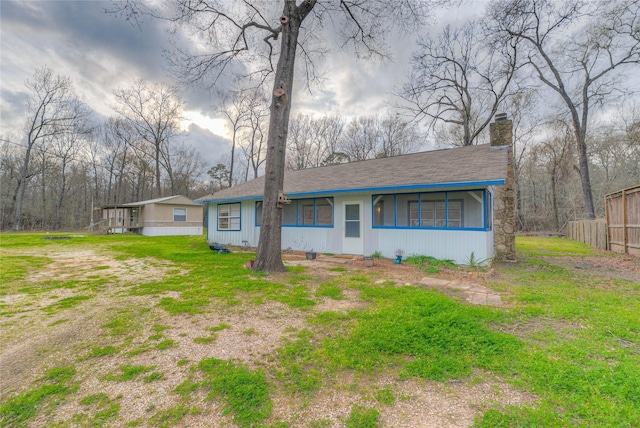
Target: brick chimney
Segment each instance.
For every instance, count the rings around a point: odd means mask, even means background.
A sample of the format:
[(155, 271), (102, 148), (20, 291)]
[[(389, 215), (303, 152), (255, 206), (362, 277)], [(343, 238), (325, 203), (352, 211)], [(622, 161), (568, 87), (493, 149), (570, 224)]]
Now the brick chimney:
[(508, 150), (508, 159), (506, 180), (504, 185), (497, 186), (494, 192), (494, 219), (493, 223), (494, 237), (494, 246), (495, 256), (497, 260), (516, 260), (515, 241), (516, 224), (515, 203), (515, 182), (513, 152), (513, 126), (512, 121), (508, 119), (505, 113), (496, 114), (494, 123), (490, 123), (490, 142), (491, 150)]

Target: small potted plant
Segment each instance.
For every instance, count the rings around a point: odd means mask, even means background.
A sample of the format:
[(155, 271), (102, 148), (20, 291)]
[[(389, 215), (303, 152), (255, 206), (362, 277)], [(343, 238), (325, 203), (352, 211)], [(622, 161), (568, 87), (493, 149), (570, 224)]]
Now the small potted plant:
[(404, 250), (400, 249), (397, 249), (395, 252), (396, 257), (394, 261), (394, 264), (399, 264), (403, 261), (402, 260), (404, 254)]
[(314, 260), (316, 257), (317, 253), (312, 249), (311, 250), (306, 252), (305, 255), (307, 260)]

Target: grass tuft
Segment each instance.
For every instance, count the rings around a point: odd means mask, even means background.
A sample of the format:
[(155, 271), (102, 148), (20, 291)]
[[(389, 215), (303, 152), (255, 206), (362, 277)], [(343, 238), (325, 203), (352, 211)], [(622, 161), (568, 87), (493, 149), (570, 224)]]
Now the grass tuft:
[(57, 367), (49, 370), (45, 375), (40, 386), (17, 395), (0, 405), (0, 426), (23, 426), (25, 422), (33, 417), (44, 407), (48, 405), (53, 407), (61, 402), (55, 398), (61, 398), (75, 391), (77, 386), (70, 382), (76, 371), (74, 367)]
[(346, 421), (346, 428), (374, 428), (379, 426), (378, 422), (379, 414), (378, 410), (374, 408), (367, 407), (359, 405), (354, 405)]
[(98, 347), (92, 348), (86, 358), (98, 358), (106, 356), (114, 355), (118, 351), (116, 347), (112, 346), (107, 346), (103, 347)]
[(209, 399), (220, 395), (226, 403), (223, 414), (233, 414), (233, 422), (241, 427), (248, 427), (259, 426), (271, 413), (272, 405), (268, 390), (268, 386), (264, 372), (260, 370), (256, 371), (251, 371), (244, 366), (212, 358), (203, 360), (197, 365), (205, 377), (201, 385), (209, 391)]
[(117, 381), (121, 382), (133, 380), (134, 379), (141, 374), (149, 372), (155, 369), (156, 367), (155, 365), (151, 366), (137, 365), (124, 365), (120, 366), (121, 374), (114, 374), (110, 373), (103, 379), (111, 381)]

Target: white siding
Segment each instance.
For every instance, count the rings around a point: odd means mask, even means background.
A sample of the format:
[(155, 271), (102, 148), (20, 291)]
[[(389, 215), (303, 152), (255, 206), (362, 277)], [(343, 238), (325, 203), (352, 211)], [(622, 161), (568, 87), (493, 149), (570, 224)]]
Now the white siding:
[(333, 238), (336, 232), (333, 228), (294, 227), (282, 227), (282, 249), (302, 250), (307, 251), (313, 250), (317, 252), (332, 253), (341, 253), (341, 247), (336, 245)]
[(409, 229), (372, 229), (365, 236), (365, 254), (369, 255), (379, 250), (384, 257), (391, 258), (395, 256), (396, 249), (403, 249), (405, 257), (413, 255), (423, 255), (430, 256), (440, 259), (450, 259), (460, 264), (465, 264), (473, 251), (475, 259), (485, 259), (493, 256), (492, 237), (492, 232), (455, 230), (431, 230)]
[[(344, 231), (344, 214), (342, 210), (344, 201), (361, 201), (363, 205), (362, 219), (364, 232), (364, 255), (369, 255), (379, 250), (384, 257), (393, 258), (397, 249), (402, 249), (406, 257), (414, 254), (430, 256), (441, 259), (450, 259), (460, 264), (465, 263), (473, 251), (475, 259), (484, 259), (493, 257), (493, 231), (405, 229), (372, 229), (372, 201), (370, 193), (357, 195), (338, 195), (334, 196), (333, 227), (329, 228), (307, 227), (282, 227), (282, 248), (307, 251), (312, 249), (318, 252), (341, 254)], [(255, 225), (255, 201), (241, 201), (241, 231), (217, 231), (216, 204), (209, 204), (207, 242), (242, 246), (245, 240), (253, 247), (257, 246), (260, 228)]]
[(216, 243), (240, 246), (244, 245), (243, 241), (247, 241), (249, 246), (256, 247), (258, 243), (259, 233), (259, 229), (255, 225), (255, 201), (241, 201), (241, 231), (235, 231), (217, 230), (217, 204), (208, 204), (207, 222), (208, 226), (207, 231), (207, 242), (212, 243)]
[(180, 236), (199, 235), (203, 234), (203, 227), (147, 227), (145, 226), (142, 230), (142, 235), (147, 236)]

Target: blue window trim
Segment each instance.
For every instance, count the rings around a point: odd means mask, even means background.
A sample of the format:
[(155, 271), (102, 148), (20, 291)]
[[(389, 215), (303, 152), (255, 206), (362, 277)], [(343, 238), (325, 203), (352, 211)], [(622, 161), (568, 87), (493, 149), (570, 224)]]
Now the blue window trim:
[(258, 204), (262, 204), (264, 202), (261, 200), (257, 201), (255, 201), (254, 206), (254, 226), (259, 228), (260, 224), (258, 221)]
[(448, 229), (449, 229), (448, 219), (449, 217), (448, 196), (448, 192), (446, 192), (445, 195), (445, 228)]
[[(335, 223), (334, 224), (335, 216), (335, 212), (334, 197), (322, 197), (320, 198), (304, 198), (292, 200), (292, 203), (294, 203), (296, 212), (295, 214), (296, 224), (282, 224), (282, 227), (311, 228), (333, 228)], [(317, 199), (331, 199), (331, 204), (330, 202), (332, 212), (331, 219), (331, 224), (327, 225), (320, 225), (316, 224), (317, 220)], [(313, 200), (314, 213), (313, 224), (299, 224), (299, 201), (303, 200)], [(264, 203), (260, 200), (255, 202), (254, 217), (254, 223), (255, 227), (260, 227), (261, 223), (258, 220), (258, 210), (257, 208), (259, 203)]]
[[(422, 230), (449, 230), (472, 231), (488, 231), (492, 230), (492, 225), (487, 225), (487, 217), (489, 208), (488, 203), (492, 195), (488, 189), (466, 189), (461, 190), (434, 192), (417, 192), (418, 202), (418, 212), (421, 213), (421, 200), (423, 194), (441, 193), (445, 193), (445, 227), (413, 226), (399, 226), (397, 223), (397, 193), (391, 194), (371, 194), (372, 205), (371, 214), (371, 224), (373, 229), (399, 229)], [(483, 227), (448, 227), (448, 208), (449, 194), (461, 193), (471, 191), (482, 191), (483, 199)], [(393, 196), (394, 204), (393, 214), (394, 218), (393, 226), (376, 226), (374, 216), (375, 206), (374, 199), (379, 196)]]
[[(485, 197), (484, 204), (484, 221), (485, 229), (490, 231), (493, 227), (493, 222), (492, 218), (493, 210), (493, 196), (492, 192), (487, 189), (486, 188), (484, 196)], [(491, 221), (489, 221), (489, 216), (491, 216)]]
[[(237, 232), (242, 230), (242, 203), (238, 202), (234, 202), (236, 203), (227, 203), (217, 204), (216, 207), (216, 230), (220, 232)], [(237, 229), (220, 229), (219, 226), (219, 208), (220, 206), (229, 205), (237, 205), (235, 204), (239, 205), (239, 228)]]

